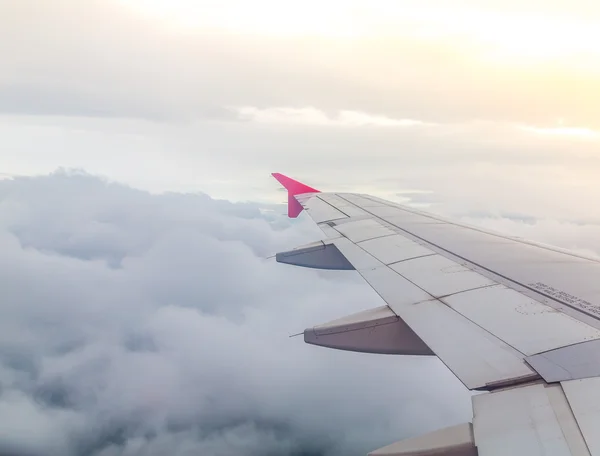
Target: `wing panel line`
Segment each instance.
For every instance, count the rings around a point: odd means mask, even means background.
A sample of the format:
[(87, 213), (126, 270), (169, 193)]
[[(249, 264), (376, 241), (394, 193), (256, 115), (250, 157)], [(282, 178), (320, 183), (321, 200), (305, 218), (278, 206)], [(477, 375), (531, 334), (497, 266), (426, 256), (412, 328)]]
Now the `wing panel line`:
[(334, 205), (322, 198), (317, 194), (316, 197), (317, 198), (330, 206), (336, 210), (340, 212), (345, 215), (345, 216), (350, 218), (350, 216), (342, 210), (341, 209), (334, 206)]
[(407, 258), (400, 260), (387, 264), (387, 266), (392, 266), (403, 262), (408, 261), (415, 259), (422, 258), (430, 256), (437, 255), (437, 253), (432, 253), (430, 254), (420, 255), (418, 256)]
[[(496, 237), (547, 250), (585, 260), (600, 263), (599, 259), (577, 254), (570, 251), (560, 249), (549, 245), (545, 245), (529, 241), (525, 239), (515, 237), (511, 237), (500, 233), (495, 233), (491, 231), (487, 231), (475, 226), (459, 223), (453, 220), (445, 220), (442, 218), (434, 215), (412, 210), (411, 209), (400, 205), (396, 206), (388, 206), (389, 207), (393, 207), (414, 215), (425, 217), (445, 223)], [(375, 217), (381, 218), (366, 209), (358, 207), (361, 209)], [(339, 194), (335, 194), (339, 197), (352, 204), (356, 205)], [(368, 195), (363, 195), (364, 198), (376, 202)], [(392, 222), (386, 222), (395, 226)]]
[[(389, 265), (383, 265), (388, 269), (417, 288), (418, 288), (431, 297), (432, 298), (414, 303), (416, 305), (426, 302), (436, 301), (447, 307), (460, 316), (485, 332), (500, 342), (521, 355), (524, 362), (525, 355), (515, 347), (507, 342), (499, 338), (483, 326), (457, 311), (447, 304), (441, 299), (451, 296), (483, 288), (487, 288), (502, 285), (498, 283), (477, 287), (448, 294), (443, 296), (437, 297), (397, 271), (389, 267)], [(387, 302), (377, 289), (370, 285), (369, 280), (362, 274), (361, 270), (357, 269), (356, 270), (382, 300), (387, 304)], [(353, 243), (366, 253), (370, 255), (359, 243)], [(392, 307), (388, 305), (393, 312), (400, 318), (403, 316), (397, 314)]]
[[(506, 276), (470, 260), (458, 254), (438, 245), (399, 226), (393, 223), (388, 221), (388, 223), (407, 234), (428, 244), (455, 257), (463, 260), (470, 264), (475, 266), (497, 276), (502, 278), (507, 281), (513, 283), (534, 293), (542, 296), (555, 302), (560, 305), (568, 307), (597, 321), (600, 321), (600, 317), (593, 313), (565, 302), (561, 301), (550, 295), (542, 292), (518, 281), (510, 278)], [(375, 218), (379, 219), (381, 218), (365, 208), (360, 208)], [(352, 204), (352, 202), (340, 195), (338, 196)], [(486, 232), (480, 231), (485, 234), (491, 234)], [(587, 259), (583, 257), (578, 258)]]

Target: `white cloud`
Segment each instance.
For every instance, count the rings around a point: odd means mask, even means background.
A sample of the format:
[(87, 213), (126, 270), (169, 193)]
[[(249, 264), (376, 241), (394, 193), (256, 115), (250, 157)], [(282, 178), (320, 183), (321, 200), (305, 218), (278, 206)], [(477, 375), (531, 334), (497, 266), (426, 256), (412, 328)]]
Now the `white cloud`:
[[(352, 274), (325, 274), (273, 264), (262, 257), (315, 239), (319, 231), (303, 217), (292, 222), (281, 216), (282, 206), (217, 201), (203, 194), (155, 194), (166, 191), (201, 191), (232, 200), (283, 201), (268, 173), (282, 171), (323, 190), (362, 191), (415, 204), (477, 224), (584, 252), (600, 253), (597, 218), (590, 209), (600, 196), (597, 138), (599, 104), (594, 59), (553, 65), (505, 65), (506, 60), (480, 60), (482, 47), (447, 38), (461, 28), (493, 40), (498, 37), (519, 53), (581, 49), (581, 33), (567, 43), (554, 28), (541, 25), (542, 35), (559, 37), (559, 47), (536, 37), (525, 47), (521, 36), (530, 32), (531, 20), (507, 22), (493, 12), (494, 27), (485, 27), (479, 16), (459, 15), (459, 22), (419, 4), (418, 17), (407, 18), (395, 2), (384, 2), (410, 22), (407, 28), (373, 26), (379, 31), (409, 30), (416, 36), (354, 39), (291, 37), (275, 39), (249, 34), (176, 34), (111, 1), (21, 0), (0, 5), (0, 147), (0, 290), (0, 424), (0, 453), (79, 455), (297, 454), (300, 450), (328, 455), (358, 454), (403, 437), (469, 417), (469, 400), (457, 381), (434, 360), (370, 356), (318, 349), (286, 336), (312, 325), (381, 303), (371, 290)], [(15, 175), (45, 175), (60, 166), (82, 168), (156, 193), (150, 194), (76, 173), (22, 179)], [(267, 17), (253, 6), (242, 9), (220, 7), (212, 11), (228, 20), (233, 13), (260, 30)], [(327, 19), (336, 15), (341, 35), (349, 21), (328, 5), (326, 14), (312, 24), (331, 33)], [(561, 115), (586, 128), (542, 127)], [(313, 21), (304, 4), (302, 13), (286, 20)], [(507, 37), (505, 24), (510, 22), (518, 33)], [(497, 7), (511, 9), (517, 2), (504, 2)], [(201, 4), (180, 0), (187, 9)], [(278, 29), (294, 32), (283, 20)], [(309, 5), (322, 11), (322, 1)]]
[(307, 218), (291, 221), (274, 213), (263, 215), (255, 203), (234, 204), (199, 194), (170, 194), (156, 195), (105, 182), (85, 174), (59, 172), (48, 177), (0, 180), (0, 286), (4, 294), (0, 304), (0, 422), (11, 424), (0, 429), (0, 453), (35, 455), (128, 455), (197, 454), (240, 455), (289, 454), (358, 455), (401, 438), (469, 418), (470, 408), (467, 392), (437, 360), (354, 354), (311, 347), (288, 335), (315, 324), (380, 304), (378, 296), (353, 273), (325, 273), (282, 265), (263, 259), (271, 253), (316, 239), (320, 233)]
[(583, 139), (588, 140), (600, 138), (600, 132), (595, 130), (583, 127), (569, 127), (565, 126), (551, 127), (520, 126), (520, 128), (525, 131), (539, 135), (559, 137), (565, 137), (577, 139)]
[[(518, 212), (542, 218), (589, 221), (595, 217), (589, 209), (600, 195), (598, 176), (600, 160), (595, 142), (564, 138), (547, 137), (519, 131), (514, 124), (502, 125), (491, 123), (438, 124), (434, 127), (348, 128), (307, 125), (298, 126), (236, 121), (210, 121), (187, 124), (173, 124), (135, 120), (16, 116), (0, 118), (0, 134), (4, 149), (11, 152), (0, 156), (0, 169), (16, 175), (48, 174), (58, 167), (79, 168), (153, 192), (174, 191), (202, 191), (215, 197), (238, 201), (244, 200), (282, 202), (286, 196), (269, 176), (270, 172), (283, 172), (322, 190), (365, 192), (389, 199), (405, 201), (406, 196), (398, 194), (407, 189), (429, 192), (428, 200), (435, 203), (430, 210), (460, 215), (470, 211)], [(409, 198), (423, 200), (424, 196), (413, 194)]]
[[(411, 36), (362, 37), (357, 39), (297, 36), (281, 39), (258, 34), (209, 32), (178, 35), (117, 1), (23, 0), (0, 4), (0, 111), (7, 114), (57, 115), (183, 121), (232, 118), (224, 106), (283, 107), (315, 106), (335, 119), (341, 109), (393, 118), (442, 123), (466, 122), (474, 119), (540, 125), (562, 115), (572, 120), (573, 124), (598, 128), (597, 58), (555, 63), (515, 64), (501, 60), (489, 61), (490, 51), (473, 41), (436, 36), (438, 32), (482, 31), (502, 40), (515, 52), (537, 53), (550, 42), (536, 35), (530, 46), (523, 46), (523, 36), (530, 37), (531, 19), (520, 19), (516, 29), (495, 13), (458, 15), (461, 21), (450, 20), (443, 2), (434, 0), (436, 9), (417, 4), (417, 15), (410, 15), (396, 2), (385, 2), (396, 14), (381, 13), (381, 17), (391, 22), (389, 30), (411, 30)], [(260, 22), (273, 19), (254, 4), (240, 8), (181, 0), (184, 9), (194, 10), (199, 18), (215, 22), (222, 12), (225, 21), (237, 16), (243, 21), (253, 16)], [(557, 34), (553, 22), (537, 27), (561, 42), (544, 48), (552, 52), (563, 49), (576, 34)], [(304, 3), (299, 14), (290, 14), (286, 4), (285, 18), (315, 23)], [(312, 1), (311, 8), (341, 18), (339, 9)], [(359, 19), (369, 20), (369, 8), (355, 12)], [(330, 23), (320, 15), (317, 21), (331, 31)], [(504, 33), (506, 29), (518, 30), (518, 36)], [(581, 42), (586, 46), (597, 41), (588, 39)], [(356, 22), (347, 17), (343, 20), (352, 26)], [(176, 2), (163, 2), (167, 9)], [(398, 19), (408, 27), (398, 27)], [(452, 27), (447, 31), (440, 22)]]
[(338, 111), (335, 115), (329, 116), (323, 111), (313, 107), (296, 108), (290, 107), (280, 107), (260, 108), (248, 106), (233, 108), (241, 119), (259, 123), (274, 124), (319, 126), (332, 127), (411, 127), (431, 124), (417, 120), (409, 119), (398, 119), (380, 115), (376, 115), (358, 111), (344, 110)]

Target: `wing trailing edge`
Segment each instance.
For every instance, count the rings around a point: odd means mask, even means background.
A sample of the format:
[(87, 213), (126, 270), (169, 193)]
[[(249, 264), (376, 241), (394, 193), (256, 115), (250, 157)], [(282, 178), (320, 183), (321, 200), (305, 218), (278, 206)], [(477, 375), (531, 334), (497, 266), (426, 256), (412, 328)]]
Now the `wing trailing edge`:
[(435, 431), (428, 434), (403, 440), (392, 444), (369, 453), (368, 456), (477, 456), (478, 452), (474, 442), (472, 424), (469, 423), (453, 426)]

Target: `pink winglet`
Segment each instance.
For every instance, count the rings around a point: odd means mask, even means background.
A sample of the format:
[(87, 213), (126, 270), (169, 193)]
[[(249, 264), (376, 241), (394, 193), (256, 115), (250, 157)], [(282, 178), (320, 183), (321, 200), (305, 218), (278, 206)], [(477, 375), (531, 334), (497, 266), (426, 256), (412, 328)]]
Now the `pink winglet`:
[(319, 193), (320, 191), (306, 185), (279, 173), (272, 173), (272, 176), (279, 181), (288, 192), (288, 216), (291, 218), (296, 218), (304, 208), (301, 205), (293, 196), (296, 195), (306, 193)]

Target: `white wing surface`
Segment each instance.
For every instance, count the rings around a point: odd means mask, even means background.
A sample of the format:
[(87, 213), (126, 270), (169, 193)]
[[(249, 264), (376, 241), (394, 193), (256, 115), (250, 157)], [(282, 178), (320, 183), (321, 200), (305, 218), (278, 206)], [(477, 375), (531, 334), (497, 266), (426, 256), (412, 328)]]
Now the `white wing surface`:
[(307, 343), (345, 350), (402, 355), (437, 356), (467, 388), (483, 392), (473, 396), (473, 421), (376, 450), (377, 455), (600, 455), (600, 262), (574, 253), (465, 225), (368, 195), (349, 193), (323, 193), (280, 174), (273, 174), (288, 190), (291, 217), (296, 217), (303, 208), (325, 234), (325, 240), (277, 254), (277, 261), (307, 267), (357, 271), (383, 300), (384, 306), (306, 329), (303, 335)]

